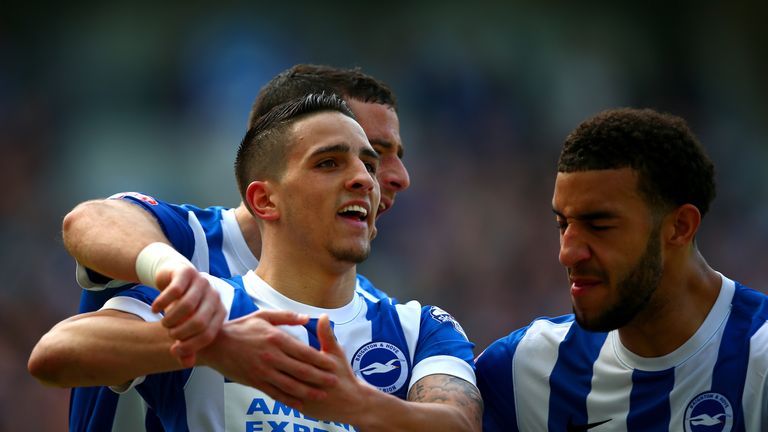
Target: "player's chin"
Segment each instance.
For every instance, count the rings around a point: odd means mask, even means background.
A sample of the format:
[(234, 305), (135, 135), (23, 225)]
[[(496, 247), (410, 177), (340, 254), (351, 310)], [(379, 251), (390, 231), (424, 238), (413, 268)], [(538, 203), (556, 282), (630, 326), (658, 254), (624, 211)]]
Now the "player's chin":
[(340, 246), (335, 248), (331, 251), (333, 255), (337, 260), (356, 264), (361, 263), (367, 259), (370, 254), (371, 249), (369, 240), (365, 240), (353, 245)]

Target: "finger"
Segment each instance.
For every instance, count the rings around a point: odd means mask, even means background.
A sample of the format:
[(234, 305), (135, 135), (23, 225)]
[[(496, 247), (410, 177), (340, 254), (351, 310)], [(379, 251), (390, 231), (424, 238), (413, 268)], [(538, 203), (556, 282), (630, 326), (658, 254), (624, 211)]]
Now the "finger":
[[(182, 330), (180, 336), (175, 335), (176, 329), (170, 329), (169, 334), (177, 340), (172, 348), (172, 352), (181, 356), (191, 354), (204, 348), (214, 341), (223, 326), (227, 315), (227, 311), (221, 303), (217, 293), (213, 293), (217, 304), (212, 306), (212, 315), (208, 318), (204, 318), (199, 316), (184, 323), (180, 328)], [(189, 334), (184, 327), (193, 322), (200, 323), (189, 330), (194, 332)], [(199, 317), (202, 321), (196, 321)]]
[(303, 381), (292, 376), (280, 373), (276, 373), (269, 376), (267, 380), (274, 388), (280, 391), (287, 396), (299, 400), (309, 400), (318, 401), (327, 397), (327, 392), (320, 388), (310, 385)]
[(201, 278), (198, 274), (194, 273), (181, 276), (175, 279), (156, 300), (159, 306), (166, 302), (169, 299), (175, 299), (165, 306), (165, 320), (166, 326), (172, 327), (185, 319), (197, 309), (205, 294), (209, 289), (208, 281)]
[[(326, 353), (321, 352), (307, 345), (303, 345), (300, 349), (292, 347), (288, 348), (283, 348), (282, 352), (278, 351), (277, 355), (273, 355), (268, 361), (271, 367), (284, 375), (309, 386), (321, 388), (329, 388), (333, 387), (338, 383), (338, 379), (335, 373), (336, 365), (333, 358)], [(285, 391), (293, 394), (288, 388), (282, 388)], [(301, 396), (301, 394), (294, 394), (297, 396)], [(289, 384), (293, 385), (293, 381)]]
[[(322, 371), (334, 371), (336, 364), (333, 359), (326, 354), (287, 335), (287, 337), (279, 342), (278, 348), (292, 359), (296, 360), (296, 363), (287, 362), (283, 368), (285, 372), (297, 377), (308, 376), (308, 378), (313, 378), (312, 371), (302, 367), (298, 367), (295, 365), (307, 365)], [(322, 383), (319, 378), (315, 378), (310, 381), (317, 384)]]
[(158, 270), (155, 279), (155, 284), (158, 289), (162, 291), (166, 288), (168, 284), (170, 284), (172, 280), (173, 274), (172, 268), (166, 268)]
[(183, 368), (190, 368), (194, 366), (196, 362), (196, 357), (195, 353), (194, 353), (190, 355), (180, 356), (176, 356), (178, 361)]
[(253, 315), (268, 322), (273, 325), (302, 325), (309, 322), (309, 316), (305, 314), (299, 314), (293, 311), (279, 310), (260, 310), (253, 314)]
[(185, 284), (183, 294), (169, 306), (165, 307), (165, 315), (163, 319), (163, 325), (168, 328), (174, 327), (185, 321), (196, 312), (205, 298), (211, 291), (207, 280), (199, 278), (195, 280), (186, 280), (182, 282)]
[(202, 299), (195, 310), (191, 311), (189, 315), (183, 316), (178, 312), (179, 310), (175, 303), (171, 306), (171, 310), (163, 317), (162, 324), (169, 329), (170, 336), (178, 340), (182, 341), (213, 328), (215, 336), (222, 325), (226, 311), (218, 294), (214, 291), (209, 291), (200, 298)]
[(339, 355), (340, 348), (331, 328), (329, 316), (326, 314), (322, 314), (318, 320), (317, 329), (318, 338), (321, 346), (321, 351)]
[(158, 274), (158, 280), (162, 279), (167, 275), (169, 278), (167, 283), (162, 285), (158, 283), (158, 288), (161, 292), (152, 304), (152, 310), (154, 313), (158, 313), (164, 310), (172, 303), (180, 298), (183, 292), (180, 289), (179, 283), (184, 281), (186, 279), (186, 275), (182, 272), (174, 272), (162, 270)]
[(209, 345), (215, 338), (216, 333), (219, 329), (216, 329), (215, 333), (213, 329), (207, 329), (203, 332), (199, 333), (192, 337), (182, 340), (178, 340), (172, 345), (171, 350), (172, 354), (178, 357), (191, 355)]
[(273, 399), (278, 401), (290, 407), (300, 411), (303, 409), (303, 403), (299, 399), (288, 394), (284, 392), (278, 388), (266, 382), (262, 382), (254, 386), (261, 390)]

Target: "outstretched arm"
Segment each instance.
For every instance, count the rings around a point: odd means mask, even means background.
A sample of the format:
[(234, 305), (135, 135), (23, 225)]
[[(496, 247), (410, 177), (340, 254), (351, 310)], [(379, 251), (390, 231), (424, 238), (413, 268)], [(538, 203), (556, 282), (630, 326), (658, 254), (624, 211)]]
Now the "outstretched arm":
[(65, 248), (81, 265), (114, 279), (132, 282), (138, 282), (135, 266), (136, 259), (141, 249), (154, 242), (169, 243), (157, 220), (148, 212), (137, 205), (123, 199), (105, 199), (84, 202), (77, 206), (65, 216), (62, 226), (62, 235)]
[(303, 413), (326, 420), (346, 422), (366, 431), (417, 431), (430, 430), (453, 431), (481, 431), (482, 400), (476, 386), (468, 382), (450, 375), (438, 374), (426, 376), (414, 384), (410, 391), (407, 401), (380, 391), (356, 378), (341, 348), (333, 336), (327, 316), (322, 316), (318, 323), (318, 333), (321, 343), (322, 351), (327, 353), (336, 360), (335, 372), (340, 383), (328, 391), (328, 396), (320, 401), (305, 403)]
[(114, 310), (102, 310), (72, 317), (60, 322), (41, 338), (33, 349), (28, 362), (29, 372), (43, 384), (64, 387), (103, 385), (120, 386), (137, 377), (152, 373), (180, 369), (179, 362), (170, 353), (170, 346), (174, 342), (159, 322), (148, 323), (134, 315)]
[[(184, 368), (168, 350), (174, 341), (158, 322), (146, 322), (135, 315), (115, 310), (107, 309), (72, 317), (54, 326), (35, 346), (28, 361), (28, 369), (33, 376), (46, 385), (65, 387), (102, 385), (122, 386), (141, 376)], [(337, 380), (328, 370), (334, 366), (333, 361), (317, 350), (300, 342), (275, 326), (282, 325), (300, 325), (307, 322), (308, 317), (285, 311), (260, 311), (225, 324), (215, 341), (198, 355), (198, 365), (210, 366), (234, 381), (260, 389), (273, 398), (290, 406), (301, 407), (300, 400), (315, 400), (325, 396), (324, 389), (334, 386)]]

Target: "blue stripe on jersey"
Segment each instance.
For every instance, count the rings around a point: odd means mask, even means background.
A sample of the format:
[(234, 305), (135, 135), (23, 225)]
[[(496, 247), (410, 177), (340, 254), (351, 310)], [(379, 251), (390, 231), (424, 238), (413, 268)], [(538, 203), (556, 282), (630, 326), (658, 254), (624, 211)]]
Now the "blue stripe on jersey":
[[(70, 393), (69, 420), (69, 430), (73, 432), (92, 432), (108, 431), (112, 429), (118, 402), (120, 396), (107, 387), (74, 387)], [(107, 300), (135, 285), (126, 285), (126, 286), (99, 291), (81, 290), (81, 297), (79, 307), (79, 313), (92, 312), (100, 309)], [(147, 431), (163, 431), (155, 427), (158, 422), (157, 418), (148, 410), (145, 421), (147, 425)]]
[(237, 276), (229, 280), (223, 279), (227, 282), (234, 286), (235, 286), (232, 304), (230, 311), (229, 318), (231, 320), (241, 317), (256, 311), (258, 308), (253, 302), (247, 292), (242, 287), (243, 283), (242, 280), (242, 276)]
[(320, 350), (320, 345), (319, 340), (317, 334), (317, 329), (318, 319), (314, 318), (311, 318), (308, 323), (303, 326), (307, 329), (308, 344), (314, 348)]
[(165, 429), (162, 424), (160, 420), (151, 408), (148, 408), (147, 414), (145, 417), (145, 426), (146, 432), (165, 432)]
[(745, 427), (742, 406), (742, 396), (746, 378), (746, 372), (749, 359), (750, 339), (766, 320), (768, 306), (763, 295), (745, 287), (737, 282), (735, 288), (731, 312), (725, 328), (716, 363), (713, 372), (711, 390), (726, 396), (733, 408), (733, 432), (745, 432)]
[(385, 293), (377, 289), (368, 279), (358, 273), (356, 276), (361, 288), (365, 291), (371, 294), (376, 298), (381, 300), (384, 299), (388, 299), (390, 303), (397, 304), (397, 299), (390, 297)]
[(632, 389), (630, 395), (630, 406), (627, 418), (627, 431), (650, 432), (656, 431), (668, 432), (671, 415), (671, 409), (669, 401), (669, 395), (674, 387), (675, 379), (675, 372), (674, 367), (666, 370), (650, 372), (634, 369), (632, 376)]
[(193, 212), (200, 223), (205, 234), (208, 247), (209, 261), (209, 269), (208, 273), (216, 275), (220, 277), (230, 277), (231, 273), (222, 250), (223, 240), (223, 230), (221, 225), (223, 218), (220, 213), (225, 209), (221, 207), (210, 207), (206, 209), (200, 209), (192, 206), (182, 205), (186, 208)]
[(183, 389), (189, 378), (193, 369), (189, 368), (171, 373), (166, 373), (147, 375), (144, 381), (135, 388), (152, 409), (164, 414), (160, 416), (162, 424), (166, 430), (176, 431), (189, 430), (187, 422), (186, 403), (184, 392), (175, 390)]
[(129, 195), (120, 198), (141, 206), (155, 217), (160, 225), (163, 232), (176, 250), (189, 259), (192, 258), (195, 248), (195, 242), (194, 235), (188, 223), (188, 211), (197, 209), (193, 206), (186, 205), (182, 206), (167, 203), (160, 201), (156, 201), (152, 204)]
[(558, 348), (558, 358), (549, 379), (550, 389), (548, 431), (565, 431), (566, 422), (576, 424), (584, 424), (588, 423), (586, 400), (587, 396), (591, 390), (591, 381), (593, 374), (593, 365), (607, 337), (607, 333), (587, 332), (577, 325), (572, 325)]
[(514, 432), (518, 431), (512, 363), (516, 349), (529, 327), (526, 327), (513, 332), (507, 336), (493, 343), (478, 357), (476, 370), (478, 387), (483, 397), (485, 405), (483, 415), (483, 430), (488, 432), (505, 431)]
[(124, 286), (97, 291), (95, 291), (82, 289), (78, 311), (80, 313), (92, 312), (100, 309), (104, 304), (108, 300), (114, 296), (127, 289), (131, 288), (134, 284), (130, 284)]
[[(119, 396), (107, 387), (77, 387), (72, 389), (71, 394), (71, 398), (69, 418), (69, 431), (88, 432), (108, 431), (112, 429), (113, 422)], [(78, 415), (73, 415), (73, 413), (78, 413)]]
[[(423, 306), (421, 309), (420, 328), (415, 357), (414, 364), (418, 363), (425, 358), (444, 352), (459, 353), (468, 353), (459, 349), (469, 342), (459, 335), (459, 324), (451, 315), (446, 316), (444, 311), (441, 311), (440, 320), (432, 314), (434, 306)], [(455, 357), (461, 358), (466, 362), (474, 369), (473, 353), (469, 350), (469, 356), (462, 357), (458, 354), (454, 354)], [(402, 328), (398, 325), (400, 337), (404, 337)], [(436, 340), (440, 340), (439, 344), (432, 343)], [(470, 342), (471, 349), (474, 348), (474, 344)]]
[(123, 291), (119, 295), (121, 296), (133, 298), (143, 302), (150, 306), (159, 295), (160, 291), (155, 288), (143, 285), (135, 285), (132, 289)]
[[(396, 346), (401, 346), (402, 341), (406, 340), (397, 312), (394, 305), (387, 301), (381, 301), (373, 302), (361, 295), (367, 306), (366, 320), (370, 321), (372, 340), (379, 342), (386, 342)], [(402, 387), (392, 394), (397, 397), (403, 399), (407, 399), (408, 385)], [(408, 370), (408, 381), (410, 381), (414, 361), (406, 354), (405, 359)]]

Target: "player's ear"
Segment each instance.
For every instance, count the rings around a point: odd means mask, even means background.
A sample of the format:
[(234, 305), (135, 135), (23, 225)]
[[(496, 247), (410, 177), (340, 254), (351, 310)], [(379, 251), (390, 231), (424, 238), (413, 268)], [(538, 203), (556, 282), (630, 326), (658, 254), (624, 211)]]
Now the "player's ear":
[(272, 190), (270, 181), (253, 181), (248, 186), (246, 190), (246, 203), (257, 217), (263, 220), (275, 220), (279, 218), (279, 213), (274, 199), (275, 197)]
[(679, 246), (683, 246), (692, 242), (700, 224), (701, 220), (701, 215), (697, 207), (691, 204), (684, 204), (671, 212), (666, 218), (666, 222), (668, 225), (668, 230), (667, 241), (671, 244)]

